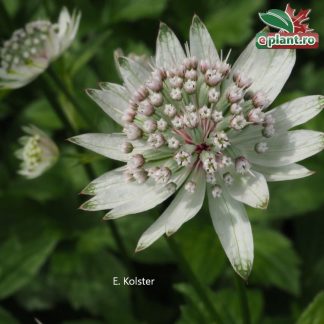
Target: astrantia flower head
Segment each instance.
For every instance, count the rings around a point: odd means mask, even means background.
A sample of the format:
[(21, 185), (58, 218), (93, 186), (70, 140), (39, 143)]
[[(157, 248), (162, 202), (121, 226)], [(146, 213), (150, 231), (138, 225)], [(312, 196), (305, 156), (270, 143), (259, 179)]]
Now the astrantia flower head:
[(123, 134), (87, 134), (71, 138), (73, 142), (110, 158), (126, 162), (125, 166), (106, 173), (88, 185), (83, 192), (95, 196), (81, 206), (86, 210), (98, 210), (111, 209), (104, 218), (113, 219), (147, 210), (161, 203), (175, 193), (175, 198), (164, 212), (142, 236), (139, 241), (137, 251), (145, 249), (164, 234), (169, 235), (174, 233), (187, 221), (196, 215), (202, 207), (206, 191), (212, 221), (223, 247), (233, 267), (243, 278), (247, 278), (251, 270), (253, 261), (253, 241), (251, 227), (243, 204), (258, 208), (266, 208), (269, 200), (267, 181), (289, 180), (307, 176), (312, 173), (304, 167), (294, 163), (322, 151), (324, 144), (323, 133), (307, 130), (287, 131), (291, 128), (309, 120), (321, 111), (324, 101), (322, 96), (310, 96), (294, 100), (271, 110), (267, 109), (280, 92), (290, 74), (295, 62), (295, 50), (258, 50), (253, 39), (232, 67), (227, 59), (219, 56), (207, 30), (198, 17), (194, 17), (190, 31), (190, 43), (183, 48), (174, 34), (164, 23), (160, 26), (155, 59), (150, 65), (144, 65), (124, 56), (119, 58), (119, 69), (124, 81), (124, 86), (110, 83), (100, 83), (101, 90), (88, 90), (88, 94), (110, 117), (123, 126)]
[(76, 35), (79, 25), (81, 14), (74, 11), (71, 16), (66, 8), (63, 8), (61, 12), (57, 23), (52, 23), (45, 20), (34, 21), (27, 24), (24, 28), (17, 30), (12, 34), (11, 38), (3, 43), (3, 47), (0, 50), (0, 88), (19, 88), (29, 83), (33, 80), (47, 68), (51, 62), (60, 56), (72, 43)]
[(19, 141), (22, 146), (23, 147), (16, 151), (16, 156), (22, 161), (18, 173), (27, 178), (32, 179), (37, 177), (41, 175), (55, 164), (59, 155), (59, 151), (57, 147), (53, 141), (41, 130), (34, 126), (31, 126), (22, 128), (26, 134), (25, 136), (21, 137)]

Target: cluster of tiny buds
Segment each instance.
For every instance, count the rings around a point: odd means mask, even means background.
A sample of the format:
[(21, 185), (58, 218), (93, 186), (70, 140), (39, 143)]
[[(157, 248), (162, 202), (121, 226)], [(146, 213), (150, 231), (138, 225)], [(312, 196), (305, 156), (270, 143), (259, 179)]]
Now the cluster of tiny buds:
[(26, 25), (25, 29), (20, 29), (15, 31), (10, 39), (4, 42), (3, 46), (1, 50), (1, 66), (6, 69), (11, 69), (9, 68), (15, 67), (21, 64), (25, 64), (34, 57), (42, 55), (44, 50), (44, 43), (52, 29), (53, 33), (57, 30), (56, 26), (47, 21), (36, 21)]
[[(134, 147), (131, 141), (141, 139), (147, 143), (159, 155), (161, 147), (167, 147), (171, 150), (170, 155), (177, 168), (186, 167), (201, 167), (205, 172), (206, 180), (212, 187), (212, 196), (216, 198), (221, 196), (222, 192), (221, 182), (227, 186), (231, 186), (236, 176), (244, 176), (251, 173), (251, 165), (246, 157), (234, 154), (227, 131), (229, 129), (239, 131), (250, 125), (261, 126), (263, 137), (268, 138), (275, 134), (274, 119), (270, 114), (264, 111), (269, 102), (266, 95), (262, 91), (253, 92), (249, 89), (254, 81), (239, 71), (232, 73), (233, 83), (222, 96), (220, 92), (220, 83), (230, 75), (230, 66), (226, 61), (219, 61), (212, 65), (206, 60), (199, 61), (194, 57), (186, 57), (178, 67), (169, 70), (162, 68), (155, 68), (148, 80), (133, 93), (127, 109), (122, 118), (125, 124), (124, 131), (128, 139), (122, 146), (122, 152), (129, 154), (133, 152)], [(171, 184), (172, 172), (167, 166), (147, 167), (143, 155), (139, 154), (132, 154), (129, 159), (125, 173), (126, 180), (142, 183), (150, 178), (160, 184)], [(265, 153), (269, 147), (265, 140), (255, 144), (254, 149), (259, 154)], [(188, 180), (184, 186), (186, 191), (193, 193), (196, 189), (196, 183)], [(186, 148), (186, 144), (195, 145), (189, 152)]]
[(28, 140), (23, 149), (23, 158), (26, 165), (26, 169), (29, 171), (33, 171), (37, 165), (41, 162), (42, 158), (42, 149), (40, 146), (40, 136), (36, 134), (35, 135), (28, 137)]

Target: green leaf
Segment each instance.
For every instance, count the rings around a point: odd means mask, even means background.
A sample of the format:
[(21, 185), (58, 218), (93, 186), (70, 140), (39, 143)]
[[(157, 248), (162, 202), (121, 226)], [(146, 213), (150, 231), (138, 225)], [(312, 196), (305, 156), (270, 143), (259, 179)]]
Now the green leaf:
[(253, 233), (255, 245), (255, 256), (253, 268), (250, 279), (251, 282), (266, 286), (274, 286), (294, 295), (298, 295), (300, 291), (300, 286), (299, 277), (300, 279), (299, 259), (292, 246), (291, 242), (285, 237), (279, 233), (271, 230), (254, 227), (253, 229)]
[(73, 76), (84, 66), (97, 54), (98, 50), (103, 44), (111, 34), (111, 33), (110, 29), (100, 35), (96, 35), (96, 36), (89, 44), (85, 44), (83, 45), (85, 46), (80, 49), (80, 55), (78, 55), (77, 59), (74, 59), (74, 60), (68, 69), (70, 76)]
[(211, 283), (217, 279), (223, 271), (227, 261), (226, 257), (223, 251), (216, 233), (213, 227), (209, 215), (205, 215), (208, 221), (204, 223), (200, 216), (204, 215), (197, 215), (196, 218), (184, 225), (175, 236), (175, 238), (178, 242), (184, 255), (190, 264), (193, 270), (200, 279), (201, 280), (206, 283)]
[(4, 309), (5, 308), (0, 307), (0, 323), (9, 324), (18, 324), (18, 321), (8, 312)]
[(315, 298), (302, 314), (297, 323), (298, 324), (320, 324), (324, 322), (324, 293), (322, 290)]
[[(242, 44), (243, 46), (252, 36), (253, 30), (253, 26), (256, 20), (256, 13), (260, 7), (261, 8), (265, 1), (263, 0), (244, 0), (239, 2), (235, 1), (230, 2), (228, 1), (219, 7), (209, 11), (205, 21), (205, 23), (214, 41), (217, 48), (220, 49), (225, 46)], [(218, 4), (220, 2), (213, 1), (214, 5)]]
[(3, 299), (13, 294), (29, 282), (37, 273), (55, 247), (58, 237), (55, 233), (39, 233), (39, 235), (34, 237), (31, 241), (22, 241), (15, 235), (0, 245), (0, 257), (1, 261), (0, 268), (0, 298)]
[(167, 0), (112, 0), (111, 3), (111, 18), (114, 22), (127, 21), (135, 21), (141, 18), (148, 18), (148, 17), (152, 18), (156, 17), (163, 11), (167, 4)]
[(268, 11), (266, 12), (268, 13), (259, 13), (259, 17), (263, 22), (271, 27), (286, 31), (286, 32), (293, 33), (294, 31), (294, 26), (291, 20), (291, 19), (287, 13), (281, 10), (276, 9), (272, 9)]
[[(186, 284), (181, 283), (175, 285), (175, 289), (181, 293), (185, 298), (187, 304), (181, 307), (181, 316), (177, 322), (177, 324), (191, 324), (214, 323), (214, 319), (211, 319), (208, 312), (192, 287)], [(207, 290), (215, 307), (222, 319), (224, 324), (243, 324), (243, 319), (239, 295), (237, 291), (233, 289), (222, 289), (215, 292)], [(248, 289), (247, 293), (249, 310), (251, 315), (251, 323), (254, 324), (260, 323), (261, 316), (263, 311), (263, 299), (262, 295), (259, 291)]]

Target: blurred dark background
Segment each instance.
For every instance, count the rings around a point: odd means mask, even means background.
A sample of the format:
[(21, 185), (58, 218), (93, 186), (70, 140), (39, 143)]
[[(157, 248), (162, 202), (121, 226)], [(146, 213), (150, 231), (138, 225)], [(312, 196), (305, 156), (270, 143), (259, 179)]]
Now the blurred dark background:
[[(164, 206), (142, 214), (129, 216), (116, 221), (129, 258), (127, 262), (112, 238), (112, 227), (101, 221), (101, 213), (81, 212), (78, 207), (84, 199), (78, 194), (90, 180), (84, 170), (84, 166), (92, 165), (98, 175), (117, 166), (116, 162), (82, 151), (65, 141), (71, 134), (56, 116), (43, 92), (45, 79), (41, 77), (20, 90), (0, 92), (0, 323), (35, 323), (35, 317), (43, 323), (86, 324), (115, 323), (210, 323), (201, 302), (187, 282), (165, 240), (161, 239), (148, 249), (138, 254), (133, 253), (138, 239)], [(284, 9), (287, 2), (258, 0), (208, 0), (202, 1), (172, 0), (71, 0), (67, 1), (33, 0), (1, 0), (0, 41), (7, 39), (13, 31), (29, 21), (47, 17), (55, 22), (62, 7), (77, 8), (82, 11), (81, 25), (77, 38), (72, 47), (53, 67), (65, 86), (75, 97), (83, 112), (79, 113), (55, 84), (50, 84), (76, 133), (91, 132), (112, 132), (120, 129), (84, 93), (84, 88), (96, 88), (99, 81), (120, 82), (114, 64), (113, 51), (120, 47), (126, 53), (153, 55), (159, 21), (164, 21), (172, 28), (183, 42), (187, 41), (192, 16), (195, 12), (206, 24), (218, 49), (226, 52), (232, 48), (230, 59), (231, 64), (257, 31), (264, 27), (257, 14), (272, 9)], [(268, 210), (247, 210), (253, 225), (255, 245), (255, 264), (247, 287), (252, 323), (295, 323), (305, 308), (324, 287), (323, 229), (324, 225), (323, 209), (324, 155), (319, 154), (301, 163), (317, 173), (310, 178), (270, 184), (271, 199)], [(217, 309), (221, 312), (225, 323), (243, 323), (235, 277), (211, 225), (207, 207), (174, 236), (197, 275), (207, 286)], [(324, 29), (324, 1), (291, 1), (293, 9), (311, 8), (310, 27), (320, 34), (320, 48), (316, 50), (298, 50), (296, 67), (283, 91), (272, 106), (300, 96), (323, 93), (324, 73), (322, 33)], [(55, 167), (37, 179), (27, 180), (16, 174), (20, 162), (14, 157), (18, 138), (22, 135), (21, 126), (32, 123), (50, 134), (60, 148), (61, 156)], [(112, 277), (131, 274), (147, 278), (155, 278), (156, 285), (145, 287), (116, 287), (112, 285)], [(324, 114), (305, 124), (303, 128), (323, 130)]]

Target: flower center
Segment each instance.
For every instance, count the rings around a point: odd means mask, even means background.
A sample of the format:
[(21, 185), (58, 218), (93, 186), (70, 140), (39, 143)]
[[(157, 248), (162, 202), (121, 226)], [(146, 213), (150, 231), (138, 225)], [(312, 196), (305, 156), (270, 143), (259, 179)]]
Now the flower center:
[[(205, 172), (207, 181), (215, 184), (221, 180), (222, 184), (231, 185), (234, 180), (234, 175), (243, 176), (250, 172), (250, 163), (231, 143), (231, 136), (247, 127), (262, 126), (263, 137), (271, 137), (275, 131), (273, 118), (263, 111), (267, 104), (267, 99), (262, 92), (253, 93), (247, 92), (253, 81), (238, 71), (230, 75), (233, 79), (232, 85), (224, 91), (221, 85), (224, 80), (229, 78), (230, 72), (230, 67), (227, 61), (218, 61), (212, 64), (205, 60), (199, 61), (194, 57), (188, 57), (176, 68), (167, 70), (159, 68), (154, 69), (150, 78), (132, 94), (132, 98), (129, 103), (129, 108), (125, 113), (123, 119), (125, 123), (124, 131), (129, 140), (141, 139), (149, 145), (155, 153), (151, 155), (149, 161), (145, 161), (145, 154), (141, 160), (141, 164), (135, 171), (127, 170), (127, 180), (131, 179), (130, 172), (136, 178), (136, 173), (146, 174), (145, 178), (153, 178), (156, 182), (165, 183), (171, 179), (173, 174), (183, 167), (196, 168), (202, 168)], [(262, 142), (255, 145), (255, 152), (262, 154), (267, 150), (267, 144)], [(222, 193), (220, 184), (214, 190), (213, 196), (217, 197)], [(195, 191), (195, 186), (191, 184), (187, 186), (190, 192)], [(131, 153), (130, 145), (126, 145), (127, 153)]]

